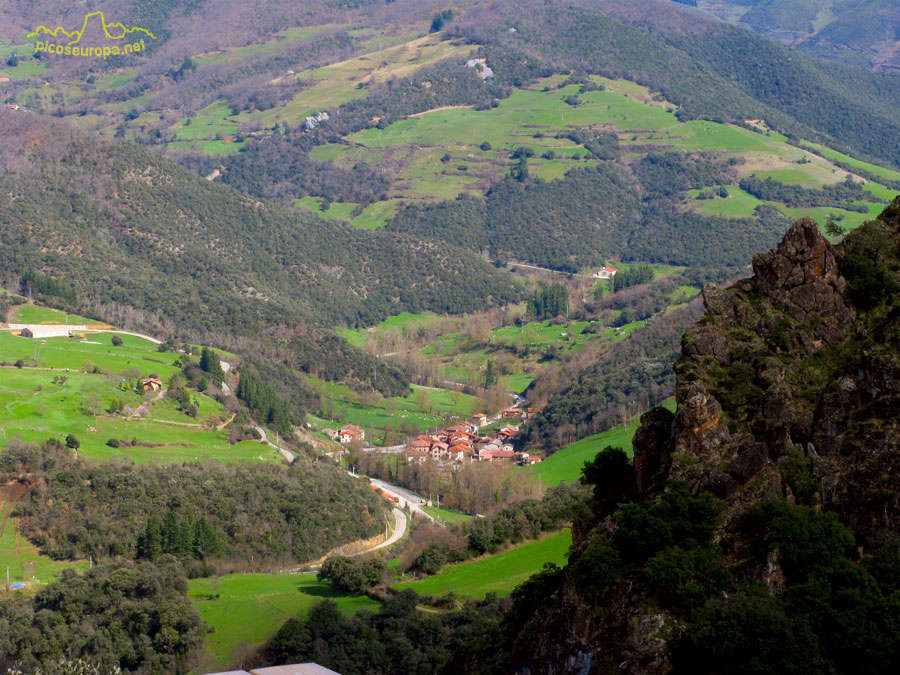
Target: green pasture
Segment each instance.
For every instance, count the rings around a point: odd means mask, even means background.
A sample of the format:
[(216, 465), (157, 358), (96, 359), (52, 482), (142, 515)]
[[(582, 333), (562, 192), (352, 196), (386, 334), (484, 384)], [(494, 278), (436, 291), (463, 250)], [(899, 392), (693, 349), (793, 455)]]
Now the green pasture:
[(519, 373), (510, 375), (501, 376), (499, 380), (504, 389), (512, 392), (519, 393), (524, 392), (536, 378), (536, 374), (526, 373)]
[(625, 338), (634, 331), (646, 324), (646, 320), (641, 320), (622, 325), (623, 326), (608, 328), (605, 333), (605, 337), (614, 341), (619, 341)]
[(820, 181), (816, 180), (806, 171), (796, 168), (782, 168), (755, 172), (758, 177), (762, 179), (771, 178), (776, 181), (787, 184), (800, 186), (808, 188), (817, 189), (826, 183), (833, 183), (838, 182), (838, 177), (833, 175), (831, 181)]
[[(32, 77), (39, 77), (47, 68), (49, 64), (25, 58), (21, 59), (16, 67), (6, 67), (7, 57), (2, 59), (2, 63), (4, 67), (0, 67), (0, 77), (8, 77), (12, 81), (23, 80)], [(32, 48), (30, 44), (22, 48), (29, 51), (24, 51), (20, 50), (20, 55), (24, 54), (27, 55), (32, 53)], [(4, 83), (0, 83), (1, 88)], [(9, 52), (13, 51), (10, 48)]]
[(393, 332), (400, 335), (404, 330), (440, 322), (443, 318), (432, 312), (415, 313), (404, 312), (391, 316), (375, 326), (367, 329), (347, 329), (339, 330), (338, 333), (354, 346), (364, 346), (367, 336), (375, 336), (380, 332)]
[(138, 368), (144, 377), (155, 374), (165, 380), (179, 370), (173, 364), (178, 355), (170, 352), (159, 353), (155, 344), (134, 336), (122, 335), (123, 345), (116, 347), (111, 344), (112, 333), (86, 333), (84, 341), (66, 337), (40, 338), (31, 339), (18, 336), (16, 331), (0, 331), (0, 361), (13, 363), (20, 359), (32, 366), (36, 347), (38, 356), (38, 364), (41, 368), (68, 369), (72, 371), (83, 370), (87, 361), (104, 372), (121, 373), (130, 368)]
[(459, 596), (482, 598), (490, 592), (506, 595), (541, 569), (547, 561), (562, 566), (566, 563), (568, 551), (572, 543), (571, 530), (564, 530), (546, 535), (538, 540), (525, 542), (500, 553), (474, 560), (445, 566), (439, 574), (418, 580), (399, 583), (394, 586), (401, 589), (410, 588), (422, 595), (440, 596), (452, 592)]
[(377, 229), (385, 226), (388, 221), (393, 218), (396, 214), (400, 206), (400, 201), (387, 201), (377, 202), (367, 205), (360, 215), (353, 219), (351, 222), (354, 226), (366, 229)]
[(550, 322), (533, 322), (519, 326), (511, 326), (495, 330), (492, 334), (491, 343), (501, 345), (514, 345), (518, 346), (527, 345), (541, 346), (560, 345), (577, 345), (589, 337), (581, 333), (590, 323), (586, 321), (574, 321), (556, 325)]
[(8, 569), (10, 584), (21, 582), (26, 583), (25, 592), (31, 592), (37, 587), (54, 581), (62, 570), (71, 568), (84, 569), (88, 567), (88, 561), (55, 561), (41, 554), (36, 547), (18, 532), (18, 518), (7, 517), (15, 505), (9, 501), (4, 502), (0, 496), (0, 599), (5, 595), (3, 591), (6, 587)]
[[(359, 425), (369, 431), (391, 429), (422, 430), (428, 428), (433, 428), (442, 422), (445, 416), (470, 417), (479, 406), (477, 397), (459, 392), (412, 385), (412, 393), (405, 397), (384, 398), (377, 394), (359, 395), (345, 386), (307, 378), (308, 383), (319, 393), (322, 403), (322, 414), (333, 421), (333, 426), (349, 423)], [(378, 436), (366, 438), (371, 442), (375, 442)]]
[(681, 285), (674, 291), (667, 296), (667, 298), (672, 305), (684, 304), (700, 294), (701, 290), (693, 286)]
[(97, 84), (107, 89), (114, 90), (123, 86), (129, 82), (137, 73), (137, 68), (125, 68), (113, 73), (104, 76), (98, 79)]
[(183, 118), (174, 130), (175, 136), (179, 141), (214, 140), (218, 135), (222, 140), (235, 135), (240, 129), (240, 125), (231, 118), (231, 111), (225, 101), (217, 101), (207, 107), (197, 112), (195, 116)]
[(99, 324), (99, 321), (66, 313), (62, 311), (41, 306), (27, 304), (16, 307), (9, 319), (9, 323), (64, 325), (68, 321), (68, 325), (86, 325)]
[(815, 220), (821, 228), (829, 218), (837, 216), (837, 221), (840, 226), (848, 230), (854, 229), (868, 220), (875, 218), (883, 209), (882, 205), (864, 203), (868, 210), (866, 214), (832, 207), (791, 208), (776, 203), (774, 205), (789, 217), (792, 221), (804, 217), (809, 217)]
[(206, 623), (213, 628), (206, 641), (208, 658), (204, 663), (205, 672), (216, 669), (222, 670), (232, 666), (236, 648), (249, 645), (257, 647), (274, 635), (287, 619), (305, 616), (312, 605), (325, 598), (333, 599), (343, 612), (350, 615), (361, 609), (377, 610), (379, 603), (363, 595), (352, 596), (339, 593), (327, 582), (318, 582), (314, 573), (301, 574), (235, 574), (221, 577), (188, 580), (188, 593)]
[(803, 145), (812, 148), (818, 153), (827, 158), (843, 162), (862, 169), (874, 174), (890, 180), (896, 180), (900, 181), (900, 172), (859, 160), (837, 151), (822, 145), (804, 140)]
[[(180, 462), (213, 459), (224, 461), (274, 461), (280, 459), (274, 449), (255, 441), (246, 441), (232, 446), (228, 444), (226, 431), (203, 428), (202, 423), (212, 414), (224, 422), (225, 414), (220, 403), (201, 394), (193, 396), (199, 407), (198, 419), (194, 419), (176, 411), (171, 400), (147, 403), (151, 415), (144, 419), (106, 413), (113, 397), (134, 410), (143, 402), (138, 394), (118, 389), (118, 378), (72, 372), (64, 385), (54, 384), (52, 379), (61, 373), (27, 369), (3, 368), (0, 377), (0, 446), (16, 436), (27, 442), (40, 442), (52, 437), (63, 441), (68, 434), (74, 434), (81, 442), (79, 454), (95, 459), (129, 458), (136, 462)], [(157, 445), (162, 447), (141, 446), (113, 448), (105, 444), (111, 438)], [(144, 401), (152, 398), (152, 394), (145, 394)]]
[(330, 143), (316, 146), (308, 153), (311, 159), (322, 162), (327, 161), (332, 161), (344, 153), (349, 151), (351, 146), (338, 143)]
[(473, 517), (455, 510), (441, 508), (434, 506), (423, 506), (422, 509), (434, 518), (447, 524), (454, 524), (467, 522)]
[[(632, 438), (639, 425), (639, 415), (628, 422), (624, 430), (620, 424), (612, 429), (580, 440), (554, 453), (541, 462), (525, 469), (533, 472), (540, 477), (544, 484), (554, 486), (563, 481), (572, 482), (579, 479), (585, 462), (593, 459), (599, 451), (608, 446), (623, 448), (630, 457), (632, 453)], [(670, 410), (675, 411), (674, 397), (663, 402), (663, 406)]]
[(341, 220), (350, 221), (352, 212), (358, 205), (354, 203), (346, 203), (332, 202), (327, 210), (322, 210), (323, 200), (319, 197), (308, 196), (303, 198), (295, 199), (294, 202), (295, 207), (316, 213), (318, 215), (331, 220)]
[(740, 218), (752, 216), (756, 207), (764, 202), (734, 185), (728, 185), (726, 189), (729, 197), (720, 197), (716, 196), (711, 199), (700, 200), (696, 199), (697, 195), (704, 190), (692, 190), (688, 192), (691, 208), (698, 211), (712, 215)]
[[(528, 164), (534, 174), (549, 181), (563, 176), (568, 169), (582, 164), (569, 159), (574, 152), (586, 156), (587, 151), (565, 138), (553, 137), (571, 128), (600, 125), (613, 126), (627, 152), (628, 144), (658, 145), (660, 150), (709, 151), (724, 153), (746, 160), (737, 169), (743, 175), (753, 172), (797, 184), (819, 186), (840, 180), (841, 174), (829, 162), (787, 143), (787, 139), (776, 133), (765, 134), (735, 126), (698, 120), (682, 123), (674, 116), (674, 107), (654, 101), (646, 89), (632, 83), (600, 79), (608, 89), (578, 95), (579, 105), (572, 106), (564, 101), (579, 90), (575, 84), (547, 91), (518, 89), (493, 109), (478, 111), (467, 108), (438, 109), (399, 120), (385, 129), (371, 128), (347, 136), (350, 141), (370, 149), (371, 155), (333, 145), (317, 150), (321, 159), (339, 159), (350, 154), (374, 165), (380, 163), (383, 149), (405, 150), (414, 154), (395, 179), (392, 195), (446, 200), (462, 192), (479, 192), (508, 170), (510, 150), (524, 145), (536, 151)], [(551, 149), (558, 158), (547, 161), (540, 156)], [(494, 147), (485, 153), (478, 146), (486, 140)], [(745, 204), (728, 206), (743, 215)], [(440, 162), (446, 153), (451, 160)]]

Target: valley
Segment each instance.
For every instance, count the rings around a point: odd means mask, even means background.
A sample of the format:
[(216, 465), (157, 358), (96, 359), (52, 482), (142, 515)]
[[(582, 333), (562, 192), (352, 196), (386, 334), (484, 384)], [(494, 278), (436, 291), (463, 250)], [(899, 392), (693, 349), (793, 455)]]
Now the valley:
[(203, 674), (311, 661), (341, 673), (723, 672), (738, 662), (749, 672), (885, 672), (900, 651), (897, 627), (896, 302), (900, 190), (900, 78), (884, 3), (586, 1), (570, 4), (492, 0), (295, 3), (111, 0), (105, 14), (154, 36), (146, 53), (89, 60), (35, 51), (36, 25), (80, 25), (82, 9), (11, 0), (0, 3), (0, 519), (0, 670)]

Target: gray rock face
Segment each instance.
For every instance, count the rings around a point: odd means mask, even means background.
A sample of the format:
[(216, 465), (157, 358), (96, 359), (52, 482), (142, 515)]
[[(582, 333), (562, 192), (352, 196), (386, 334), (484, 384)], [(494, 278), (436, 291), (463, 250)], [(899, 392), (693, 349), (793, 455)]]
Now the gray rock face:
[(817, 338), (825, 340), (848, 329), (856, 315), (847, 302), (848, 284), (839, 272), (839, 255), (821, 234), (814, 220), (804, 217), (793, 224), (777, 248), (755, 256), (753, 262), (755, 291), (769, 299), (792, 319), (808, 324)]

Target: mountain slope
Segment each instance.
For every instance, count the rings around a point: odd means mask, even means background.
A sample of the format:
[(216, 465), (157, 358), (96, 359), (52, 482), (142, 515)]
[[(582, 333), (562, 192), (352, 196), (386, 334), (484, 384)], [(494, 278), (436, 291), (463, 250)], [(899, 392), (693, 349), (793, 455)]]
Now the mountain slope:
[(582, 0), (580, 4), (563, 7), (532, 3), (526, 13), (497, 2), (474, 9), (460, 20), (460, 31), (475, 42), (498, 48), (515, 48), (554, 64), (611, 77), (625, 77), (644, 84), (680, 106), (679, 117), (712, 119), (739, 123), (752, 118), (764, 118), (771, 127), (788, 135), (827, 138), (830, 143), (895, 164), (899, 155), (897, 142), (900, 119), (897, 109), (900, 76), (870, 72), (817, 60), (681, 5), (660, 0), (641, 0), (625, 3), (608, 0)]
[(887, 0), (845, 0), (838, 2), (831, 0), (697, 0), (698, 6), (724, 19), (749, 27), (763, 35), (800, 49), (814, 55), (877, 70), (900, 70), (898, 31), (900, 27), (895, 4)]
[[(163, 333), (268, 337), (275, 341), (291, 337), (321, 357), (321, 341), (309, 337), (334, 324), (366, 325), (402, 311), (465, 312), (492, 303), (518, 299), (520, 291), (504, 272), (450, 247), (388, 233), (368, 233), (244, 196), (228, 187), (216, 184), (132, 144), (102, 141), (74, 131), (64, 123), (3, 112), (0, 116), (0, 133), (8, 140), (0, 151), (2, 265), (6, 278), (33, 270), (75, 287), (85, 310), (118, 325), (131, 325)], [(345, 343), (331, 346), (354, 353)], [(360, 363), (372, 360), (359, 352)], [(294, 350), (301, 360), (311, 357)]]

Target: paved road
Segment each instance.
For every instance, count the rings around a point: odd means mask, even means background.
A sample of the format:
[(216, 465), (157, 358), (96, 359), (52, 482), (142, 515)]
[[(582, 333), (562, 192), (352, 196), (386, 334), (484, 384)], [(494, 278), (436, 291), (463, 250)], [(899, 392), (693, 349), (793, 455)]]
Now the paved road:
[(378, 487), (384, 492), (391, 494), (399, 498), (401, 508), (408, 506), (411, 512), (425, 517), (433, 522), (435, 522), (433, 517), (420, 508), (427, 502), (417, 495), (403, 488), (389, 484), (377, 478), (370, 478), (370, 483)]
[(391, 510), (395, 517), (395, 526), (394, 531), (389, 538), (380, 544), (365, 550), (352, 554), (355, 556), (388, 547), (404, 537), (407, 529), (408, 521), (407, 514), (400, 509), (395, 507)]
[(253, 427), (260, 433), (262, 442), (280, 451), (285, 460), (289, 463), (293, 462), (295, 458), (294, 454), (288, 450), (270, 441), (264, 428), (258, 426)]
[[(547, 272), (562, 275), (569, 276), (570, 273), (537, 266), (507, 261), (507, 265), (512, 266), (519, 267)], [(571, 273), (571, 275), (576, 277), (597, 278), (590, 275), (575, 273)]]

